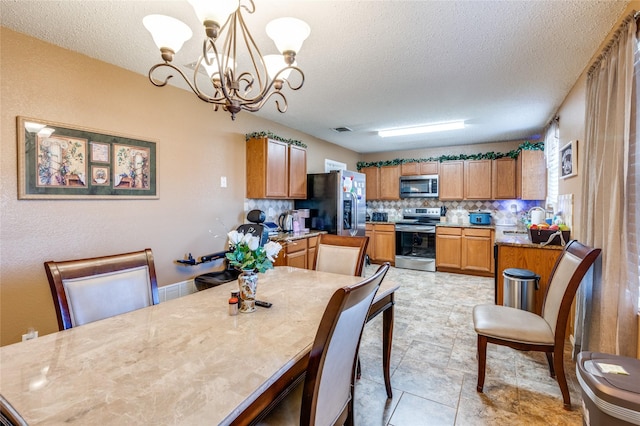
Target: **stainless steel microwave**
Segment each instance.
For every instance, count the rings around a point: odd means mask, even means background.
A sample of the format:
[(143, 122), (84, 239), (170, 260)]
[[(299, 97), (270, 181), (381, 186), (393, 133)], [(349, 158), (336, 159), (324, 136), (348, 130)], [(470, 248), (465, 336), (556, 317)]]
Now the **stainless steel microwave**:
[(438, 179), (438, 175), (421, 175), (417, 176), (400, 176), (400, 198), (425, 197), (438, 197), (439, 184)]

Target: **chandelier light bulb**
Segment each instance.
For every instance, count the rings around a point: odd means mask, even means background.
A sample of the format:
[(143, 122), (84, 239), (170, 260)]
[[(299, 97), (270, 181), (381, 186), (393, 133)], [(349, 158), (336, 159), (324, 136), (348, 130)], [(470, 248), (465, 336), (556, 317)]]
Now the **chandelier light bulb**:
[(239, 6), (239, 0), (188, 0), (188, 2), (193, 8), (197, 17), (201, 23), (205, 23), (207, 21), (211, 21), (216, 23), (221, 28), (226, 22), (231, 14), (237, 10)]
[(290, 17), (284, 17), (275, 19), (269, 22), (266, 27), (267, 34), (274, 42), (277, 48), (281, 53), (290, 52), (298, 53), (303, 43), (310, 34), (311, 29), (307, 23), (299, 19)]
[(167, 49), (171, 50), (173, 53), (177, 53), (182, 47), (185, 41), (189, 40), (193, 34), (191, 29), (181, 21), (175, 18), (163, 15), (154, 14), (143, 17), (143, 24), (151, 34), (156, 45), (160, 50)]

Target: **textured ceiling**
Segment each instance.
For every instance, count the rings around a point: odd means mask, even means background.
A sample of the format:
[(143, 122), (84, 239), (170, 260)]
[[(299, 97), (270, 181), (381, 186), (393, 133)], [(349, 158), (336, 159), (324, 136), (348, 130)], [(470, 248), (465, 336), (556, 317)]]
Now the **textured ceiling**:
[[(370, 152), (524, 139), (540, 133), (627, 6), (628, 1), (559, 0), (499, 1), (372, 1), (256, 0), (256, 13), (245, 17), (263, 54), (278, 53), (263, 29), (267, 22), (279, 16), (295, 16), (308, 22), (313, 30), (296, 58), (306, 77), (303, 89), (288, 93), (289, 110), (281, 115), (271, 103), (255, 114), (358, 152)], [(3, 26), (145, 75), (152, 65), (161, 61), (159, 53), (141, 21), (145, 15), (155, 13), (171, 15), (189, 24), (195, 35), (176, 56), (175, 63), (186, 64), (194, 61), (200, 53), (203, 30), (187, 1), (19, 1), (1, 0), (0, 19)], [(466, 129), (427, 135), (386, 139), (377, 136), (376, 131), (396, 126), (410, 126), (459, 119), (467, 121)], [(331, 129), (343, 126), (352, 128), (350, 133), (337, 133)]]

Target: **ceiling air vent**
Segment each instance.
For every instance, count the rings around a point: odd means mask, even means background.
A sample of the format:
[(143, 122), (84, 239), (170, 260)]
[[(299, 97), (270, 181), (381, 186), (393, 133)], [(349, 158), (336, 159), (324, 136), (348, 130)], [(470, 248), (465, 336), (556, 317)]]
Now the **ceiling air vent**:
[(332, 130), (338, 133), (348, 132), (352, 132), (352, 129), (347, 127), (335, 127), (337, 128), (333, 128)]

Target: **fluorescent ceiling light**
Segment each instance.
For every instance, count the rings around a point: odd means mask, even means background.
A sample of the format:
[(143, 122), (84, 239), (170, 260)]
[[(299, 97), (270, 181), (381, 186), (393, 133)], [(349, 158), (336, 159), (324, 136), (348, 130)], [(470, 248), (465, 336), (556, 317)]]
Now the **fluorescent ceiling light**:
[(378, 135), (381, 137), (388, 137), (409, 135), (445, 131), (459, 129), (461, 129), (465, 127), (463, 119), (456, 121), (444, 123), (439, 123), (421, 126), (413, 127), (382, 130), (378, 131)]

